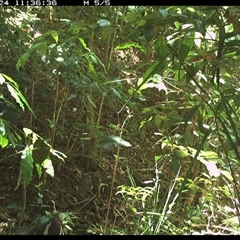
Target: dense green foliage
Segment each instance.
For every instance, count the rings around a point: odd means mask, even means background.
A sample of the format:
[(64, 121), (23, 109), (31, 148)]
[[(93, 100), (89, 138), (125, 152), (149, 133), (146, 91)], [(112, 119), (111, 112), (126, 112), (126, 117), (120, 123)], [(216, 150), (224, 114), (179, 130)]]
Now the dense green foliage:
[[(0, 44), (0, 145), (3, 150), (10, 149), (14, 150), (12, 155), (21, 158), (19, 173), (14, 179), (18, 182), (17, 186), (24, 185), (26, 198), (36, 167), (39, 179), (46, 184), (47, 174), (54, 178), (54, 164), (59, 165), (59, 160), (65, 163), (73, 161), (76, 152), (90, 159), (103, 158), (107, 149), (113, 153), (115, 164), (111, 173), (112, 183), (109, 187), (109, 199), (103, 222), (97, 223), (88, 231), (107, 234), (213, 234), (222, 233), (239, 234), (238, 178), (240, 163), (240, 128), (239, 113), (240, 107), (239, 66), (239, 46), (240, 40), (239, 7), (205, 6), (161, 6), (75, 7), (5, 7), (1, 9), (0, 26), (1, 33)], [(138, 183), (136, 175), (139, 169), (132, 170), (126, 163), (126, 173), (131, 184), (113, 184), (122, 158), (134, 161), (136, 166), (142, 163), (124, 150), (134, 148), (140, 158), (144, 158), (143, 152), (149, 154), (144, 161), (149, 168), (149, 184)], [(125, 205), (115, 207), (115, 214), (121, 219), (119, 227), (109, 220), (112, 198), (121, 198)], [(90, 162), (87, 168), (94, 169), (99, 162)], [(0, 161), (3, 166), (7, 158), (3, 156)], [(26, 202), (21, 211), (25, 212)]]

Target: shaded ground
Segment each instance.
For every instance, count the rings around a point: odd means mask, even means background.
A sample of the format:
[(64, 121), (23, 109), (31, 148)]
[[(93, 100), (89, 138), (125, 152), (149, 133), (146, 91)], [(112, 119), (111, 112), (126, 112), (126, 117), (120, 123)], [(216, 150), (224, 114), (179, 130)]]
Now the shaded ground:
[[(0, 218), (0, 230), (1, 234), (17, 234), (24, 233), (33, 226), (39, 223), (39, 217), (46, 215), (45, 211), (53, 212), (53, 201), (55, 202), (56, 210), (69, 213), (73, 225), (69, 224), (73, 230), (66, 233), (74, 235), (79, 234), (87, 234), (87, 230), (91, 229), (97, 234), (101, 234), (100, 228), (94, 230), (93, 225), (104, 226), (107, 210), (115, 163), (113, 154), (117, 154), (115, 149), (110, 151), (103, 150), (101, 158), (96, 160), (80, 156), (67, 159), (65, 163), (53, 162), (55, 169), (55, 178), (47, 177), (46, 185), (43, 192), (35, 170), (32, 183), (27, 187), (26, 196), (26, 208), (24, 218), (20, 217), (22, 210), (24, 199), (24, 190), (21, 184), (16, 190), (19, 171), (19, 156), (7, 159), (0, 165), (1, 177), (1, 186), (0, 197), (1, 201)], [(151, 180), (154, 176), (154, 158), (155, 154), (153, 149), (141, 149), (140, 145), (136, 144), (132, 147), (123, 149), (120, 153), (121, 157), (125, 157), (118, 164), (117, 173), (115, 179), (111, 204), (109, 215), (108, 227), (126, 228), (126, 222), (118, 215), (116, 209), (122, 211), (126, 210), (126, 205), (120, 195), (115, 195), (118, 186), (123, 185), (131, 185), (126, 169), (129, 169), (135, 181), (137, 186), (143, 185), (142, 182), (146, 180)]]

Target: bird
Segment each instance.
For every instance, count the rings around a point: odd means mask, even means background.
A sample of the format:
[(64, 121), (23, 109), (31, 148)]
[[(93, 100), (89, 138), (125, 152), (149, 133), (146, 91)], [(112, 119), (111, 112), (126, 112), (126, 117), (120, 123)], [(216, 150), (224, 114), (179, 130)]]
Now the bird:
[(61, 212), (57, 212), (59, 213), (55, 213), (52, 218), (48, 221), (42, 224), (36, 226), (29, 230), (26, 235), (64, 235), (63, 226), (63, 222), (65, 218), (65, 214)]

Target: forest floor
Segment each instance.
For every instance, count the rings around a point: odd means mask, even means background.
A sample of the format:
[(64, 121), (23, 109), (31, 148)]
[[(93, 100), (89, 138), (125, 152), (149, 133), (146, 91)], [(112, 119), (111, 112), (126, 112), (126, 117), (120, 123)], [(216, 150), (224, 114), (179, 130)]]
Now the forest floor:
[[(39, 179), (35, 168), (32, 181), (25, 191), (21, 183), (17, 188), (20, 165), (19, 162), (19, 155), (8, 159), (2, 163), (0, 167), (1, 175), (1, 186), (0, 197), (1, 201), (0, 218), (0, 234), (14, 235), (23, 234), (35, 225), (39, 224), (41, 217), (46, 216), (46, 211), (50, 213), (54, 211), (54, 204), (57, 211), (66, 213), (68, 217), (68, 225), (73, 229), (67, 230), (66, 234), (74, 235), (97, 234), (104, 234), (103, 231), (106, 220), (107, 211), (109, 206), (109, 212), (107, 227), (109, 229), (106, 233), (111, 234), (111, 229), (122, 229), (126, 232), (128, 223), (126, 221), (132, 214), (128, 208), (121, 194), (116, 194), (120, 185), (131, 186), (134, 179), (136, 186), (147, 186), (142, 182), (154, 179), (155, 169), (155, 162), (154, 158), (156, 154), (155, 150), (161, 147), (157, 145), (155, 149), (145, 147), (154, 145), (147, 143), (147, 139), (142, 148), (143, 143), (137, 143), (129, 148), (123, 148), (120, 152), (121, 158), (118, 163), (116, 174), (113, 186), (112, 198), (109, 205), (109, 198), (112, 184), (115, 165), (115, 159), (116, 149), (110, 150), (103, 150), (99, 159), (90, 159), (86, 157), (78, 156), (70, 159), (66, 159), (65, 163), (59, 163), (58, 159), (53, 161), (53, 166), (55, 166), (55, 175), (52, 179), (48, 174), (45, 186), (42, 185), (42, 178)], [(24, 212), (22, 210), (26, 204)]]

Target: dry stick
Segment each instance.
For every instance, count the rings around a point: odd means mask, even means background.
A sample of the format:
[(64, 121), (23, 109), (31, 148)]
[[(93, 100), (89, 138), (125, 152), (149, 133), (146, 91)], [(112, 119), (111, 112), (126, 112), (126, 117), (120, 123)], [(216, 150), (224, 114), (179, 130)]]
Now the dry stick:
[[(33, 108), (34, 102), (35, 87), (35, 78), (33, 78), (31, 92), (31, 101), (30, 99), (31, 103), (31, 108)], [(29, 128), (32, 129), (32, 122), (33, 114), (31, 111), (30, 113)]]
[[(107, 211), (106, 216), (104, 228), (104, 234), (105, 234), (108, 222), (108, 218), (110, 209), (111, 201), (113, 193), (114, 182), (115, 180), (117, 169), (119, 159), (120, 151), (120, 146), (117, 147), (117, 152), (116, 159), (114, 167), (113, 176), (111, 185), (109, 198), (108, 203)], [(131, 113), (128, 113), (128, 115), (124, 121), (122, 125), (120, 133), (120, 137), (122, 136), (123, 130), (122, 130), (124, 127), (129, 117), (130, 119)]]
[(117, 154), (115, 163), (114, 168), (113, 177), (111, 185), (109, 198), (108, 203), (106, 217), (104, 228), (104, 234), (105, 234), (108, 222), (108, 218), (110, 209), (111, 201), (113, 193), (114, 182), (116, 175), (119, 158), (120, 149), (119, 145), (117, 149)]
[[(35, 85), (35, 77), (33, 76), (32, 86), (31, 89), (31, 93), (30, 102), (31, 108), (33, 108), (34, 102)], [(26, 185), (25, 184), (23, 180), (23, 205), (22, 212), (25, 213), (27, 197)], [(29, 124), (29, 128), (32, 129), (32, 124), (33, 114), (30, 110), (30, 117)], [(20, 220), (20, 224), (22, 220), (22, 219), (21, 217)]]
[(56, 125), (56, 115), (57, 103), (59, 95), (59, 80), (57, 77), (56, 81), (56, 85), (55, 83), (56, 88), (56, 92), (54, 98), (54, 107), (53, 111), (52, 122), (53, 126), (51, 136), (51, 147), (52, 145), (53, 144), (55, 139)]
[(99, 109), (98, 117), (97, 122), (98, 127), (99, 126), (101, 115), (103, 104), (105, 97), (104, 95), (101, 100), (101, 101)]
[[(114, 39), (116, 35), (116, 27), (114, 33), (113, 31), (112, 37), (110, 36), (109, 44), (109, 48), (107, 56), (108, 57), (107, 70), (111, 69), (110, 68), (110, 65), (112, 58), (114, 46), (113, 45)], [(118, 15), (117, 15), (115, 23), (115, 26), (117, 26), (118, 20)], [(119, 7), (117, 7), (116, 12), (118, 12)]]

